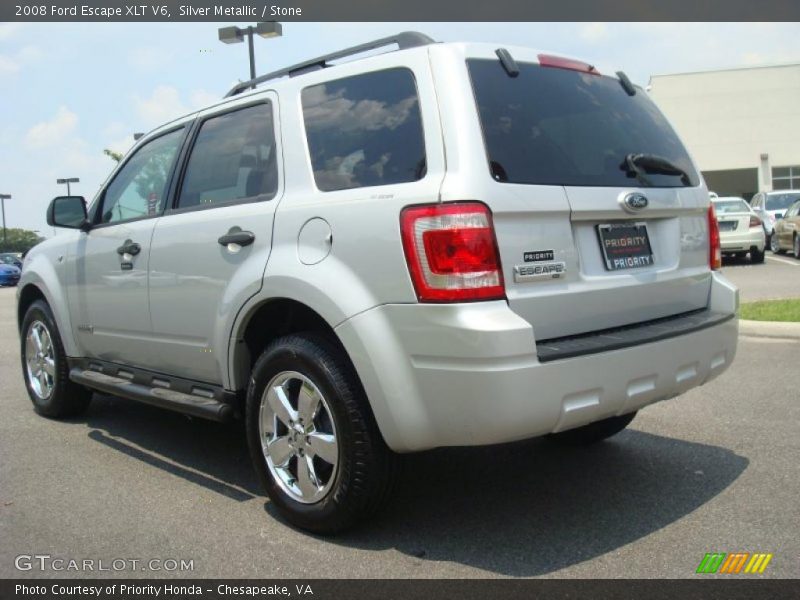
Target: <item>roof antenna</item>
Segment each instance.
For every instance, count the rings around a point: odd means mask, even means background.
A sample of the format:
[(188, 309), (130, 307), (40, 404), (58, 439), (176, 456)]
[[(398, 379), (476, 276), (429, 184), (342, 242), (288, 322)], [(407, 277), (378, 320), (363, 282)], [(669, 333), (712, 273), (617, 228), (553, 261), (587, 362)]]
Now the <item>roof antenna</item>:
[(618, 76), (621, 85), (625, 91), (629, 96), (634, 96), (636, 93), (636, 89), (635, 87), (626, 74), (622, 71), (617, 71), (616, 74)]
[(496, 53), (503, 67), (509, 76), (513, 78), (518, 76), (520, 71), (516, 62), (507, 49), (503, 48), (497, 48)]

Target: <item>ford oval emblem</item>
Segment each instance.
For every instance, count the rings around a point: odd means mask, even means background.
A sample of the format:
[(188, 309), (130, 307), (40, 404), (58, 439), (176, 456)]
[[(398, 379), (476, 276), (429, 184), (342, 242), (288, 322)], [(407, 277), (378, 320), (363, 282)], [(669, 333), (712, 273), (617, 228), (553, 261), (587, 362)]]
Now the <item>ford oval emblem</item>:
[(631, 212), (636, 211), (642, 210), (648, 206), (649, 202), (647, 197), (640, 193), (632, 193), (625, 196), (624, 201), (624, 207)]

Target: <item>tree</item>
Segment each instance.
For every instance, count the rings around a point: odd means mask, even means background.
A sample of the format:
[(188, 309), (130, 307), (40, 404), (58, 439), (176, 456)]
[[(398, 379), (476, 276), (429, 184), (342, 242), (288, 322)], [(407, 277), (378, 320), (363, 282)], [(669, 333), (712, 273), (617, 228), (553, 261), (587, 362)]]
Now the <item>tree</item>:
[[(45, 239), (33, 231), (16, 228), (8, 228), (6, 231), (6, 241), (5, 245), (1, 236), (0, 238), (0, 252), (25, 252)], [(0, 235), (2, 236), (1, 230)]]
[(104, 154), (108, 156), (113, 160), (118, 163), (122, 160), (123, 156), (124, 156), (123, 153), (117, 152), (107, 148), (103, 150)]

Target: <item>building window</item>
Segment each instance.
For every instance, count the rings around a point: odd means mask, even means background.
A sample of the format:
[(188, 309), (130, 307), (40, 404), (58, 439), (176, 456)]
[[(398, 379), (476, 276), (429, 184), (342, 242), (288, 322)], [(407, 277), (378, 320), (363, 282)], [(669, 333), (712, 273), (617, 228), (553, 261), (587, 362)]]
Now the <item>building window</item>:
[(781, 190), (800, 189), (800, 166), (791, 166), (787, 167), (772, 167), (772, 184), (773, 190)]

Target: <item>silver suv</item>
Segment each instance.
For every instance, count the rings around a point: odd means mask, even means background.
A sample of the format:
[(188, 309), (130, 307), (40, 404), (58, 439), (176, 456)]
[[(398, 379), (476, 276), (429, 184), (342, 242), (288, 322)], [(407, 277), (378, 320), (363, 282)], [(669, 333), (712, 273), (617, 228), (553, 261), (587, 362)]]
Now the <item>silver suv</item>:
[[(521, 47), (434, 42), (422, 34), (405, 33), (303, 63), (238, 85), (219, 103), (166, 124), (142, 138), (111, 175), (87, 211), (82, 197), (56, 197), (48, 210), (48, 222), (64, 231), (28, 254), (17, 296), (23, 371), (34, 409), (53, 419), (82, 413), (95, 390), (218, 421), (243, 418), (256, 471), (274, 505), (295, 526), (322, 533), (338, 532), (378, 508), (390, 493), (399, 454), (445, 446), (496, 444), (542, 435), (567, 443), (594, 443), (623, 430), (640, 408), (708, 382), (731, 365), (737, 345), (737, 290), (721, 276), (719, 236), (707, 190), (680, 140), (644, 91), (620, 73)], [(342, 63), (343, 57), (391, 45), (399, 49)]]

